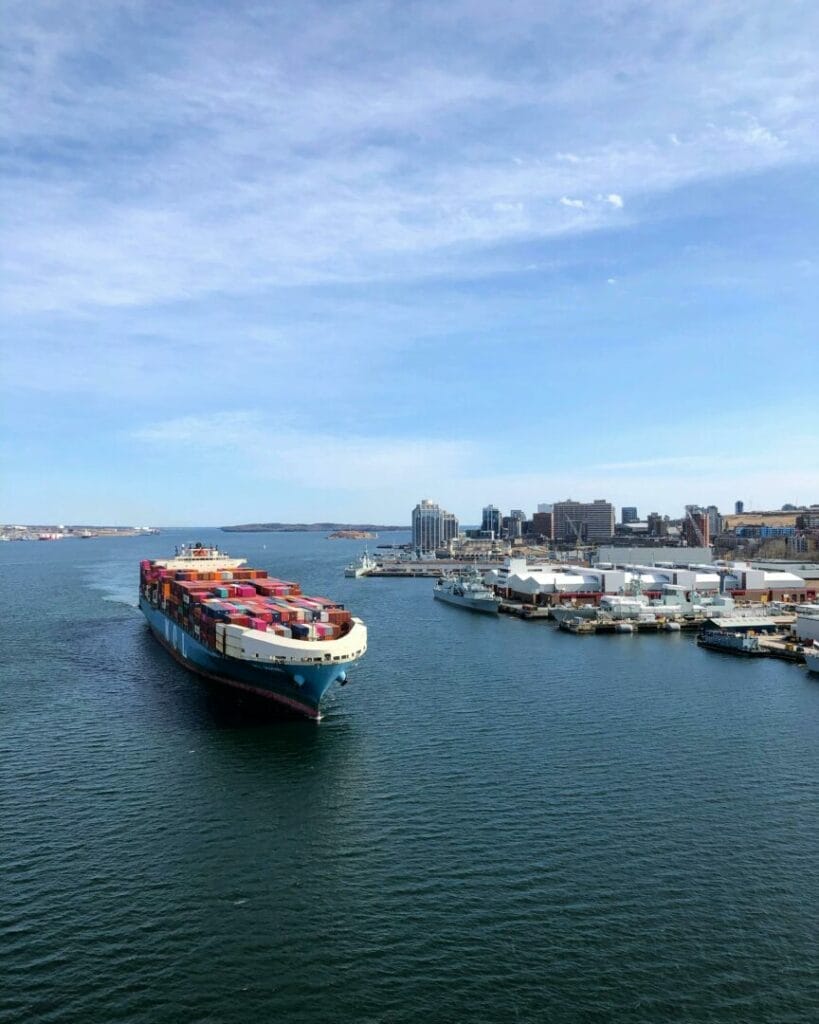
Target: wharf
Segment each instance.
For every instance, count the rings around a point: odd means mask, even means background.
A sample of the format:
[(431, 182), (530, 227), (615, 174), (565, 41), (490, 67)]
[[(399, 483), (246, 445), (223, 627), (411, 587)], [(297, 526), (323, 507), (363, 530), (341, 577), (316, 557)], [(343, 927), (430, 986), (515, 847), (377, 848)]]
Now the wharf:
[(500, 567), (499, 563), (450, 560), (432, 560), (423, 562), (397, 562), (385, 561), (380, 563), (374, 568), (367, 571), (363, 575), (370, 577), (413, 578), (422, 578), (437, 579), (448, 573), (474, 568), (481, 572)]
[(768, 655), (796, 663), (804, 663), (806, 659), (803, 646), (785, 637), (778, 636), (776, 637), (759, 637), (759, 645)]
[(578, 635), (608, 634), (624, 632), (622, 627), (629, 626), (632, 632), (672, 632), (700, 630), (708, 617), (694, 617), (681, 619), (666, 619), (662, 618), (651, 620), (621, 619), (611, 619), (603, 620), (587, 619), (565, 620), (559, 623), (558, 628), (564, 631)]
[[(559, 623), (559, 630), (583, 636), (600, 634), (627, 633), (679, 631), (698, 631), (711, 620), (707, 617), (698, 617), (672, 620), (659, 619), (653, 622), (627, 619), (601, 621), (590, 619), (565, 620)], [(758, 636), (759, 649), (755, 653), (759, 656), (768, 656), (795, 663), (805, 663), (804, 647), (797, 643), (787, 634)], [(747, 654), (747, 651), (732, 651), (729, 647), (713, 646), (701, 642), (701, 646), (725, 653)], [(669, 624), (676, 621), (677, 628)], [(627, 631), (624, 626), (630, 627)]]
[(397, 564), (393, 566), (378, 566), (361, 574), (368, 577), (417, 578), (428, 578), (432, 579), (439, 578), (444, 575), (445, 570), (439, 567), (415, 565), (405, 566)]
[(543, 606), (536, 606), (507, 601), (502, 601), (499, 606), (499, 613), (520, 617), (527, 620), (544, 619), (549, 619), (551, 616), (551, 611), (549, 607)]

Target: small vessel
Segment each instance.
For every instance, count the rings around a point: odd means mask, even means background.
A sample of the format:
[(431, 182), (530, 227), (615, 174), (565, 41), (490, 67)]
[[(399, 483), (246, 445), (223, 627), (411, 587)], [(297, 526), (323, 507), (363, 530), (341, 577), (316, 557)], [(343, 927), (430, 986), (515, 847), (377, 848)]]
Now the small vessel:
[(433, 598), (474, 611), (497, 615), (499, 611), (500, 600), (490, 588), (486, 586), (477, 570), (465, 570), (455, 575), (440, 578), (433, 589)]
[(805, 649), (805, 660), (808, 671), (819, 674), (819, 648)]
[(231, 558), (216, 548), (199, 544), (182, 546), (171, 559), (141, 561), (139, 605), (156, 639), (178, 662), (199, 675), (233, 689), (269, 699), (313, 719), (320, 719), (322, 698), (333, 683), (347, 683), (347, 669), (366, 653), (367, 627), (336, 601), (303, 595), (297, 583), (270, 577), (266, 571), (246, 568), (244, 559)]
[(758, 636), (739, 631), (732, 631), (720, 629), (704, 629), (697, 636), (698, 645), (714, 650), (746, 656), (767, 656), (768, 651), (760, 645)]
[(367, 548), (357, 561), (349, 564), (345, 569), (344, 573), (345, 577), (354, 578), (359, 578), (368, 575), (371, 571), (377, 567), (377, 562), (369, 554)]

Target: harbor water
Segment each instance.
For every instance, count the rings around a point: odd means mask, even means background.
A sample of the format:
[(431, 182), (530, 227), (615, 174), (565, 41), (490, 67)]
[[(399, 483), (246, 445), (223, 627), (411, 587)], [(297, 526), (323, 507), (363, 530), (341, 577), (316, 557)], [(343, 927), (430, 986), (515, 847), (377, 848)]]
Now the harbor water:
[[(4, 604), (0, 704), (0, 1022), (169, 1022), (523, 1022), (810, 1022), (819, 1017), (819, 678), (799, 666), (768, 659), (745, 661), (703, 650), (685, 633), (574, 638), (545, 623), (476, 615), (434, 600), (429, 579), (345, 579), (343, 571), (363, 545), (314, 534), (234, 534), (165, 531), (161, 536), (0, 544)], [(184, 670), (152, 639), (136, 606), (139, 559), (163, 557), (187, 540), (221, 544), (233, 555), (345, 603), (369, 625), (370, 652), (330, 700), (323, 723), (256, 716)]]

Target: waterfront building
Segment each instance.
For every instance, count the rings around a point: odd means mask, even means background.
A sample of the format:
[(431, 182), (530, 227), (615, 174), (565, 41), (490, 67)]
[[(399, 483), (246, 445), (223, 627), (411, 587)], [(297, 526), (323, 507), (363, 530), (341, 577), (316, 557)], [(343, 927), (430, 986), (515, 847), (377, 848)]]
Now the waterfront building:
[(630, 506), (624, 506), (621, 510), (621, 523), (625, 525), (639, 522), (638, 511), (636, 507)]
[(552, 520), (554, 540), (564, 543), (575, 543), (584, 542), (591, 543), (608, 541), (615, 535), (615, 513), (613, 505), (603, 499), (597, 499), (589, 503), (578, 502), (569, 499), (565, 501), (553, 503)]
[(429, 553), (448, 546), (450, 542), (458, 536), (458, 520), (454, 515), (441, 508), (438, 504), (428, 499), (424, 499), (412, 510), (412, 528), (413, 546), (418, 553)]
[[(707, 559), (701, 563), (665, 561), (661, 564), (615, 559), (589, 567), (569, 564), (528, 564), (525, 558), (508, 558), (502, 568), (488, 571), (483, 579), (510, 598), (528, 602), (556, 604), (566, 600), (594, 601), (604, 595), (622, 595), (634, 590), (650, 595), (693, 602), (705, 595), (715, 598), (722, 593), (753, 601), (791, 600), (802, 604), (814, 599), (816, 591), (795, 573), (781, 570), (757, 570), (745, 563), (713, 564)], [(816, 618), (816, 636), (819, 640), (819, 618)], [(809, 605), (805, 610), (806, 617), (813, 611)], [(641, 556), (647, 553), (639, 549), (633, 553)], [(804, 628), (806, 635), (811, 635), (809, 626)], [(678, 550), (668, 552), (679, 558)], [(711, 555), (707, 548), (700, 553)]]
[(610, 563), (619, 565), (636, 563), (653, 566), (676, 562), (683, 558), (686, 564), (711, 562), (712, 552), (710, 548), (681, 548), (668, 545), (647, 547), (609, 546), (603, 545), (598, 548), (593, 560), (597, 563)]
[(491, 538), (500, 538), (502, 526), (502, 518), (500, 510), (490, 503), (482, 509), (481, 532)]

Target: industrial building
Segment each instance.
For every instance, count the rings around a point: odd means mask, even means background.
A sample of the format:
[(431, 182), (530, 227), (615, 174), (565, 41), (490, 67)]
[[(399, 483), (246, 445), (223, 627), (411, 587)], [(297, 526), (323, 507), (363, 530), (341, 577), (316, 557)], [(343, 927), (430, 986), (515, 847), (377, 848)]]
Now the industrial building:
[(636, 590), (649, 595), (660, 596), (675, 591), (689, 597), (693, 594), (710, 595), (725, 593), (741, 600), (765, 602), (779, 600), (801, 603), (813, 600), (817, 592), (795, 573), (757, 569), (745, 563), (653, 565), (637, 564), (598, 564), (592, 568), (552, 563), (529, 565), (525, 558), (508, 558), (501, 569), (491, 570), (484, 579), (507, 598), (535, 604), (555, 604), (580, 598), (587, 602), (594, 602), (604, 595), (625, 594)]

